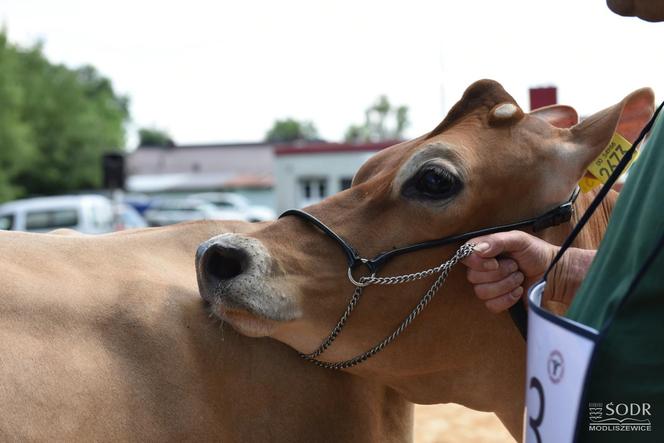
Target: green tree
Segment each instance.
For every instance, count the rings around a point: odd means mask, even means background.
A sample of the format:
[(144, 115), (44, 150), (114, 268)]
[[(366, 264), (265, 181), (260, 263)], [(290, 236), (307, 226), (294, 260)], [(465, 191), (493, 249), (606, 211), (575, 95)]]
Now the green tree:
[(23, 193), (24, 189), (13, 182), (19, 172), (26, 168), (34, 153), (34, 146), (31, 140), (32, 136), (29, 125), (22, 119), (22, 105), (24, 101), (24, 94), (22, 89), (17, 87), (15, 79), (21, 75), (21, 66), (12, 52), (7, 49), (8, 43), (4, 32), (0, 32), (0, 181), (0, 202), (8, 200)]
[(309, 140), (307, 141), (318, 139), (318, 132), (312, 122), (308, 121), (298, 121), (291, 118), (280, 120), (276, 120), (272, 127), (267, 133), (265, 137), (265, 141), (273, 143), (290, 142), (301, 140)]
[(374, 142), (386, 140), (397, 140), (403, 138), (403, 133), (409, 124), (407, 106), (402, 106), (394, 107), (385, 95), (381, 95), (365, 112), (365, 122), (360, 125), (356, 124), (350, 125), (345, 134), (345, 140), (348, 142)]
[(165, 132), (165, 131), (154, 128), (142, 128), (138, 130), (139, 138), (139, 147), (150, 146), (170, 147), (174, 147), (175, 143), (168, 133)]
[(129, 117), (127, 99), (115, 93), (109, 80), (102, 76), (90, 65), (74, 69), (47, 61), (39, 44), (29, 48), (21, 48), (8, 42), (5, 31), (0, 31), (0, 129), (0, 201), (32, 194), (48, 195), (98, 187), (101, 182), (101, 155), (106, 152), (120, 150), (124, 144), (125, 131), (124, 126)]

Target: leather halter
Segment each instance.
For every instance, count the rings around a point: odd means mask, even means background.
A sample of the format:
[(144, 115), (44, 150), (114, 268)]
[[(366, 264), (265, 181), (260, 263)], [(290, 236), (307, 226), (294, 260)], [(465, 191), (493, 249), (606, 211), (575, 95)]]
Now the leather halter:
[(505, 231), (530, 227), (535, 232), (564, 223), (570, 220), (573, 213), (573, 205), (579, 194), (579, 188), (577, 185), (570, 197), (566, 202), (543, 214), (535, 217), (507, 224), (485, 228), (456, 235), (449, 236), (417, 243), (380, 253), (371, 259), (362, 258), (352, 246), (316, 217), (302, 210), (296, 209), (289, 209), (282, 213), (279, 218), (291, 215), (298, 217), (317, 227), (327, 236), (335, 241), (341, 248), (346, 255), (349, 269), (353, 269), (360, 264), (365, 264), (371, 273), (375, 273), (390, 259), (400, 255), (425, 249), (466, 241), (475, 237)]
[[(327, 236), (336, 242), (345, 254), (347, 259), (349, 280), (358, 287), (361, 285), (352, 278), (352, 270), (362, 263), (367, 267), (371, 275), (375, 275), (388, 260), (404, 254), (455, 243), (460, 243), (479, 236), (516, 229), (530, 228), (535, 232), (570, 221), (574, 210), (573, 206), (581, 190), (577, 186), (567, 201), (556, 207), (538, 216), (507, 224), (490, 227), (413, 244), (381, 253), (370, 259), (364, 258), (346, 241), (316, 217), (302, 210), (296, 209), (290, 209), (282, 213), (279, 218), (290, 216), (295, 216), (311, 224), (319, 229)], [(510, 308), (510, 316), (524, 339), (527, 333), (527, 315), (523, 303), (517, 303)]]

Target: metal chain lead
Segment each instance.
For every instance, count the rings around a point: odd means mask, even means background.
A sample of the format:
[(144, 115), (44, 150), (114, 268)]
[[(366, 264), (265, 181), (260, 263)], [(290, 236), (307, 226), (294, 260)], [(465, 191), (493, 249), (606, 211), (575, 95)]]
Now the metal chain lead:
[(347, 320), (359, 301), (362, 295), (364, 287), (358, 286), (354, 291), (353, 295), (345, 311), (331, 332), (322, 344), (314, 351), (312, 353), (306, 354), (301, 353), (300, 355), (307, 360), (317, 361), (314, 359), (321, 354), (331, 345), (343, 328)]
[[(300, 353), (301, 357), (321, 367), (329, 369), (345, 369), (356, 365), (368, 359), (382, 350), (393, 341), (406, 329), (428, 304), (445, 281), (452, 267), (464, 258), (472, 254), (475, 245), (468, 243), (461, 246), (452, 258), (435, 267), (416, 273), (385, 277), (362, 277), (359, 282), (364, 286), (357, 286), (345, 311), (331, 332), (321, 345), (314, 351), (308, 354)], [(394, 331), (369, 350), (350, 359), (339, 362), (329, 363), (317, 359), (334, 341), (345, 325), (352, 312), (361, 298), (364, 287), (371, 284), (382, 285), (395, 285), (425, 278), (437, 273), (441, 273), (409, 314)]]

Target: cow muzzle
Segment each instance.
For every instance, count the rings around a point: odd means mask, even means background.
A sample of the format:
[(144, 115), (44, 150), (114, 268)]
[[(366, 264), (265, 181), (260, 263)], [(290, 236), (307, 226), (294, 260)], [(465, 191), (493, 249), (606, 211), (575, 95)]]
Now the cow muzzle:
[(227, 322), (242, 334), (256, 337), (271, 335), (279, 325), (300, 318), (300, 312), (293, 300), (277, 281), (275, 267), (267, 249), (256, 239), (237, 234), (223, 234), (200, 244), (196, 254), (196, 267), (199, 290), (202, 297), (210, 306), (213, 314)]

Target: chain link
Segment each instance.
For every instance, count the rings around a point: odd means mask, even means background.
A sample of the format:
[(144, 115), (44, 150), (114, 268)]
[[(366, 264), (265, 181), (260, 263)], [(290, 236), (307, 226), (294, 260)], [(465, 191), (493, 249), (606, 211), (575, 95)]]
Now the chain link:
[[(345, 369), (361, 363), (381, 351), (401, 334), (425, 308), (441, 287), (453, 267), (464, 258), (472, 254), (475, 244), (467, 243), (459, 248), (452, 258), (433, 268), (415, 273), (395, 276), (381, 277), (370, 276), (360, 278), (359, 282), (361, 286), (357, 286), (345, 311), (329, 335), (316, 350), (308, 354), (300, 353), (301, 357), (321, 367), (331, 369)], [(363, 292), (364, 287), (372, 284), (381, 285), (394, 285), (422, 279), (438, 273), (441, 273), (409, 314), (393, 332), (367, 351), (350, 359), (333, 363), (321, 361), (316, 358), (327, 350), (337, 337), (345, 325), (352, 312), (358, 304)]]

